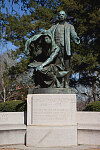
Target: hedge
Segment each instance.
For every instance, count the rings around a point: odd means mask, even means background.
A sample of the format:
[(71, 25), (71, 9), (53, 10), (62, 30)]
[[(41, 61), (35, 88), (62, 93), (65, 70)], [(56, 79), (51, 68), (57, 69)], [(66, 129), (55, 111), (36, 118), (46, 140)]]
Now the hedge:
[(100, 112), (100, 101), (96, 101), (96, 102), (91, 103), (86, 106), (83, 110), (84, 111), (95, 111)]
[(26, 105), (27, 105), (26, 101), (18, 100), (14, 101), (10, 101), (2, 102), (0, 104), (0, 112), (21, 112), (26, 111)]

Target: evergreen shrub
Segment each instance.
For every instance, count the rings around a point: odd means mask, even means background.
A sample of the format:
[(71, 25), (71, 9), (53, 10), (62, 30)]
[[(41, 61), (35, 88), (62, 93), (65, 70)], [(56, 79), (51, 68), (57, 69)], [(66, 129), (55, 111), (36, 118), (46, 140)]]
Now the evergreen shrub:
[(26, 101), (18, 100), (14, 101), (10, 101), (2, 102), (0, 104), (0, 112), (21, 112), (26, 111), (26, 103), (27, 105)]
[(91, 103), (86, 106), (83, 110), (84, 111), (95, 111), (100, 112), (100, 101), (96, 101), (96, 102)]

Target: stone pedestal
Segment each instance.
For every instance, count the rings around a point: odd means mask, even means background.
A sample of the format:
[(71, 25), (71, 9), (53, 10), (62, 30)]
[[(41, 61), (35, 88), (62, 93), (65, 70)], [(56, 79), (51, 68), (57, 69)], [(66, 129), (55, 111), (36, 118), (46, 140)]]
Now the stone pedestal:
[(59, 147), (76, 146), (77, 144), (77, 133), (76, 114), (76, 95), (74, 94), (30, 94), (28, 95), (27, 106), (27, 127), (26, 144), (27, 146), (42, 147)]
[(34, 92), (29, 94), (75, 94), (75, 90), (74, 92), (73, 88), (70, 88), (69, 86), (65, 88), (43, 88), (35, 89), (32, 91)]

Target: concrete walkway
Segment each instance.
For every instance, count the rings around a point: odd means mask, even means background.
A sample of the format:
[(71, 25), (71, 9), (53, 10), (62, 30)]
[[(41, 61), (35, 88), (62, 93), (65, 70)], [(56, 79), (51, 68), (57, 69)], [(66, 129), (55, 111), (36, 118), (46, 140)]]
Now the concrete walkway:
[(85, 146), (87, 145), (82, 145), (75, 147), (76, 146), (72, 147), (68, 147), (64, 148), (66, 147), (56, 148), (39, 148), (31, 147), (27, 147), (24, 145), (10, 145), (8, 146), (0, 146), (0, 150), (100, 150), (100, 146), (87, 146), (89, 145)]

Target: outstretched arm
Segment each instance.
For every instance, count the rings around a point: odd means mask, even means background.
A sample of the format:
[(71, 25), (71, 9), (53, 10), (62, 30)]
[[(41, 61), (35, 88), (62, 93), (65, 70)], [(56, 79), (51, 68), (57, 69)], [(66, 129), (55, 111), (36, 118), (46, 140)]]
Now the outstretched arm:
[(71, 36), (73, 40), (76, 44), (80, 44), (80, 38), (78, 37), (76, 32), (75, 31), (74, 26), (71, 25)]

